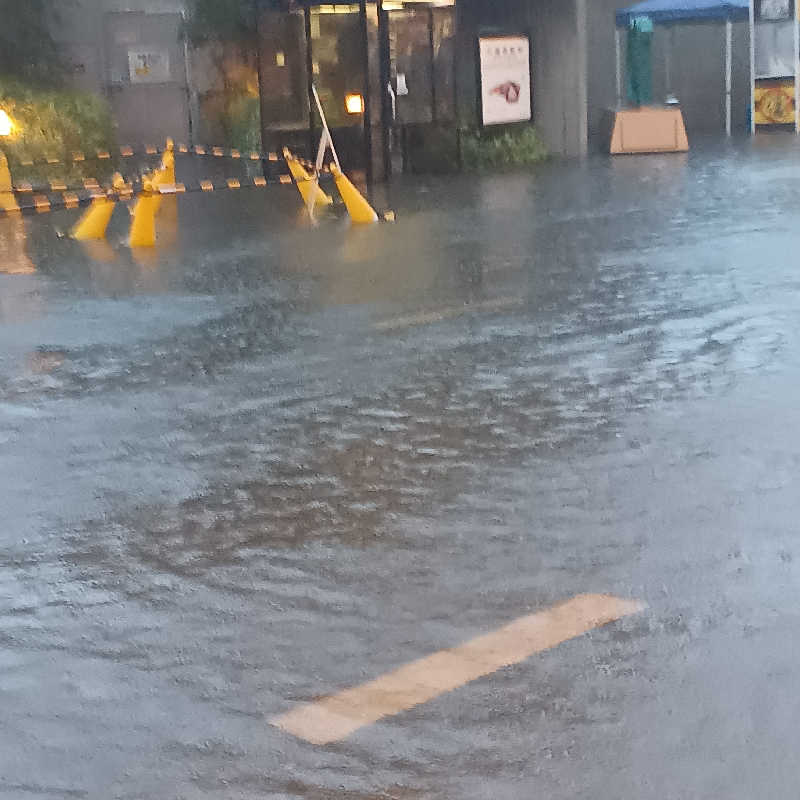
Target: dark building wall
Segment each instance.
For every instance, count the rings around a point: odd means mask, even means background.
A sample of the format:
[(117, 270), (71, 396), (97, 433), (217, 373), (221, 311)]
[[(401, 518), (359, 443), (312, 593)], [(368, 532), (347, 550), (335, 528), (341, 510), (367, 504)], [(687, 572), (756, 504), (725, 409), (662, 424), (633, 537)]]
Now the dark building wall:
[(462, 125), (473, 126), (478, 123), (478, 97), (476, 40), (481, 33), (531, 33), (529, 7), (529, 0), (496, 0), (488, 4), (485, 0), (457, 0), (456, 8), (457, 18), (457, 35), (456, 64), (459, 116)]
[(459, 0), (457, 5), (458, 21), (458, 57), (457, 72), (460, 120), (462, 125), (477, 125), (477, 83), (476, 40), (481, 32), (513, 33), (524, 32), (531, 36), (533, 103), (534, 122), (549, 150), (554, 154), (582, 155), (586, 148), (586, 35), (585, 0), (495, 0), (490, 3), (483, 0)]
[(101, 0), (73, 0), (66, 9), (61, 9), (51, 30), (53, 37), (58, 41), (67, 69), (66, 78), (70, 85), (79, 90), (103, 94), (106, 82), (104, 28), (104, 6)]
[(748, 22), (741, 22), (733, 25), (733, 58), (732, 77), (733, 81), (732, 94), (732, 121), (734, 130), (745, 131), (749, 132), (750, 85), (750, 30)]
[[(662, 100), (669, 90), (680, 100), (688, 133), (725, 133), (725, 22), (686, 24), (657, 28), (654, 35), (653, 51), (654, 99)], [(747, 109), (749, 98), (749, 23), (743, 22), (733, 25), (733, 59), (732, 124), (734, 129), (746, 129)], [(666, 82), (668, 56), (670, 65), (671, 88)]]
[(624, 0), (587, 0), (587, 27), (589, 32), (587, 49), (588, 125), (589, 144), (591, 149), (600, 149), (603, 144), (605, 116), (607, 109), (615, 107), (616, 101), (615, 14), (617, 8), (625, 5)]

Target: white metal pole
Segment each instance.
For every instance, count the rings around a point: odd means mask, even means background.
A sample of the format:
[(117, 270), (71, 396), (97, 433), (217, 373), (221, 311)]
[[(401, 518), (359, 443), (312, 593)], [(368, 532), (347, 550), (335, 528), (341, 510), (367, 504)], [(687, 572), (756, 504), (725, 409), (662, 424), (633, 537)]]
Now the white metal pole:
[(725, 79), (725, 96), (726, 134), (727, 138), (731, 136), (732, 119), (732, 21), (727, 18), (725, 29), (726, 48), (725, 63), (726, 74)]
[(615, 31), (616, 76), (616, 103), (618, 109), (622, 107), (623, 101), (622, 74), (622, 31), (618, 26)]
[[(340, 164), (328, 126), (327, 122), (321, 102), (315, 85), (312, 83), (312, 91), (320, 116), (323, 127), (323, 140), (325, 144), (330, 146), (331, 150), (337, 169), (341, 170)], [(320, 145), (322, 152), (324, 157), (324, 151), (322, 141)]]
[(800, 37), (800, 20), (798, 16), (799, 9), (795, 8), (794, 11), (794, 79), (795, 101), (795, 132), (800, 134)]
[(755, 119), (755, 23), (754, 0), (750, 0), (749, 5), (750, 42), (750, 125), (751, 135), (755, 133), (756, 128)]
[(667, 95), (671, 95), (673, 93), (672, 88), (672, 58), (674, 47), (674, 26), (670, 25), (667, 30), (665, 50), (665, 77), (666, 91)]

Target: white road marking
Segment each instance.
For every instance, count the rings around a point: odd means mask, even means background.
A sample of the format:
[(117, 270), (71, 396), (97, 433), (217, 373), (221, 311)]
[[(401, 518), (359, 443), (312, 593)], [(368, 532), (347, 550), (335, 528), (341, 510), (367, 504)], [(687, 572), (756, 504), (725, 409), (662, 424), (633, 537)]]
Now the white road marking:
[(319, 701), (302, 705), (272, 720), (271, 724), (313, 744), (322, 745), (342, 740), (360, 728), (414, 707), (505, 667), (522, 662), (532, 655), (552, 648), (583, 633), (645, 609), (644, 603), (607, 595), (583, 594), (555, 607), (522, 617), (493, 632), (474, 638), (459, 646), (437, 652), (412, 662), (363, 685), (343, 691)]
[(491, 312), (522, 305), (526, 301), (522, 298), (516, 297), (502, 297), (494, 299), (411, 314), (387, 319), (375, 323), (373, 327), (380, 331), (388, 331), (403, 328), (429, 324), (454, 318), (472, 312)]

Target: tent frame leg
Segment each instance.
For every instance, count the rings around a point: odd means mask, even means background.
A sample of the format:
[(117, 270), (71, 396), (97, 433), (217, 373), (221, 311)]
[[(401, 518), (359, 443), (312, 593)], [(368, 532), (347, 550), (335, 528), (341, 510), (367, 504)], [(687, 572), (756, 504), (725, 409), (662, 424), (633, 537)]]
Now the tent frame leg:
[(732, 23), (730, 19), (727, 19), (725, 25), (725, 116), (726, 136), (730, 138), (732, 131)]

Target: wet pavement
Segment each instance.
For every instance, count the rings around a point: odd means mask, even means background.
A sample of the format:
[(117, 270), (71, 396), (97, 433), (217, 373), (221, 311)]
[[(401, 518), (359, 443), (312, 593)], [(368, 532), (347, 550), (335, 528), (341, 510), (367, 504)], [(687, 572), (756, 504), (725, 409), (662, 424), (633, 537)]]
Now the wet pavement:
[[(382, 202), (396, 208), (399, 222), (356, 231), (334, 218), (311, 230), (291, 187), (184, 197), (165, 208), (157, 251), (135, 255), (118, 245), (127, 221), (119, 209), (108, 246), (90, 249), (58, 236), (74, 211), (0, 223), (0, 798), (43, 798), (342, 798), (738, 798), (794, 796), (798, 779), (796, 705), (800, 563), (796, 533), (800, 452), (795, 406), (800, 373), (800, 149), (790, 137), (766, 137), (751, 144), (701, 147), (689, 155), (548, 164), (532, 173), (472, 178), (420, 178), (396, 185)], [(270, 724), (278, 715), (587, 592), (642, 600), (649, 607), (328, 744), (315, 746)]]

